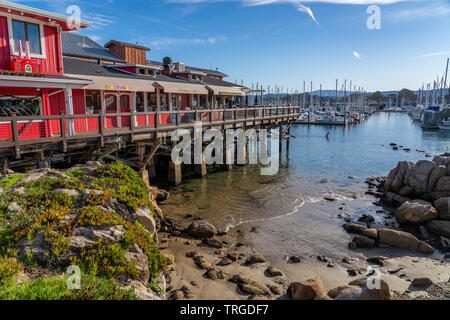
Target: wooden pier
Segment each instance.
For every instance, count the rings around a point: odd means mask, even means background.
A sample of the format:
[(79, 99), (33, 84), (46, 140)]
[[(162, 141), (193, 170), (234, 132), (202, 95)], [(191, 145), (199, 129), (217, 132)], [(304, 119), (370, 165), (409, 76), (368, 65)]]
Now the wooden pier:
[[(59, 162), (67, 162), (71, 164), (81, 163), (90, 160), (101, 160), (105, 159), (122, 161), (138, 170), (144, 178), (154, 175), (155, 169), (155, 163), (153, 159), (158, 156), (169, 158), (173, 144), (170, 140), (170, 133), (177, 129), (185, 129), (193, 131), (195, 123), (201, 121), (203, 130), (214, 128), (221, 130), (243, 128), (262, 128), (273, 129), (279, 126), (282, 133), (279, 139), (289, 139), (288, 134), (290, 124), (299, 117), (300, 108), (291, 106), (269, 107), (259, 107), (165, 111), (119, 113), (115, 114), (69, 115), (64, 114), (48, 116), (19, 116), (12, 114), (8, 117), (0, 117), (0, 122), (9, 122), (12, 133), (12, 139), (0, 140), (0, 156), (3, 172), (7, 172), (9, 168), (24, 167), (47, 167)], [(18, 124), (29, 123), (38, 122), (51, 132), (51, 136), (46, 138), (28, 139), (22, 137)], [(72, 122), (80, 120), (96, 124), (97, 129), (83, 132), (71, 132), (70, 127)], [(169, 177), (176, 184), (181, 181), (181, 169), (172, 163), (169, 167)], [(129, 126), (111, 128), (107, 126), (106, 118), (119, 118)], [(137, 117), (148, 117), (153, 125), (149, 126), (142, 126), (138, 124)], [(206, 169), (200, 165), (196, 170), (200, 175), (206, 174)], [(160, 119), (169, 116), (171, 120), (162, 124)], [(283, 125), (287, 125), (286, 134), (283, 129)]]

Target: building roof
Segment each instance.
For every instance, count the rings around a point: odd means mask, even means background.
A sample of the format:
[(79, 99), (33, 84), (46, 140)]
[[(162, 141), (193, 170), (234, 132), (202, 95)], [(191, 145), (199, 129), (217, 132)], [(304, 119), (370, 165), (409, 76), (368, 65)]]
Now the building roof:
[[(185, 69), (187, 72), (192, 71), (202, 72), (207, 74), (224, 77), (228, 77), (228, 75), (219, 71), (215, 70), (206, 69), (188, 66), (185, 66)], [(148, 64), (156, 66), (163, 66), (162, 62), (153, 60), (147, 60), (147, 64)]]
[(144, 50), (149, 51), (150, 51), (150, 48), (143, 46), (142, 46), (138, 44), (133, 44), (125, 42), (114, 40), (112, 40), (105, 44), (105, 47), (107, 47), (111, 45), (111, 44), (115, 44), (122, 45), (135, 48)]
[(68, 56), (88, 58), (97, 59), (107, 60), (107, 61), (124, 63), (125, 61), (118, 56), (112, 53), (107, 49), (97, 43), (88, 37), (79, 34), (74, 32), (61, 32), (62, 46), (62, 51), (64, 56)]
[[(70, 20), (67, 16), (47, 11), (26, 6), (8, 1), (0, 0), (0, 11), (17, 14), (20, 15), (45, 21), (54, 21), (61, 25), (62, 29), (65, 31), (72, 29), (68, 22)], [(89, 26), (93, 23), (81, 19), (79, 26), (74, 29), (84, 28)]]

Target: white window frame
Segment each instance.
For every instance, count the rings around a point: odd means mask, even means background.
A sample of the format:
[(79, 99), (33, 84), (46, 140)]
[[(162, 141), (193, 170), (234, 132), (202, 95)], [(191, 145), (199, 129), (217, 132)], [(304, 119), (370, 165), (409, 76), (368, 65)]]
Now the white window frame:
[(8, 28), (9, 40), (10, 52), (11, 56), (19, 56), (19, 52), (15, 50), (14, 39), (13, 24), (13, 20), (35, 24), (39, 26), (40, 37), (41, 49), (41, 54), (30, 53), (30, 57), (40, 59), (46, 59), (45, 37), (44, 34), (44, 23), (41, 21), (29, 18), (12, 15), (7, 15)]
[[(20, 99), (20, 98), (27, 99), (33, 98), (36, 96), (20, 95), (13, 95), (16, 97)], [(43, 115), (43, 103), (41, 99), (40, 108), (40, 115)], [(11, 121), (0, 121), (0, 124), (11, 124)], [(18, 123), (26, 123), (30, 122), (29, 120), (19, 120)], [(31, 122), (35, 123), (45, 122), (43, 121), (45, 120), (34, 120)]]

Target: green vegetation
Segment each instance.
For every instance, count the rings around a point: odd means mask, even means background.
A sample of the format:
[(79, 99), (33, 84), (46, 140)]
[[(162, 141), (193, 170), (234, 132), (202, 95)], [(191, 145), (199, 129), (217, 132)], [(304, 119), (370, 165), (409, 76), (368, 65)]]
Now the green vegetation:
[(7, 189), (11, 187), (19, 180), (26, 176), (25, 174), (14, 174), (16, 175), (11, 175), (4, 178), (0, 180), (0, 188), (2, 188)]
[[(107, 292), (116, 297), (126, 297), (126, 294), (114, 291), (107, 283), (118, 274), (126, 274), (135, 279), (138, 275), (134, 262), (128, 262), (125, 255), (136, 243), (148, 257), (149, 273), (155, 278), (165, 267), (165, 261), (156, 246), (150, 233), (139, 223), (127, 220), (128, 217), (103, 209), (113, 197), (132, 211), (136, 211), (141, 206), (148, 206), (153, 213), (147, 187), (134, 170), (120, 162), (116, 162), (97, 168), (82, 168), (67, 173), (66, 177), (62, 176), (45, 176), (37, 180), (22, 184), (26, 193), (20, 194), (8, 190), (0, 195), (0, 255), (4, 258), (0, 258), (0, 291), (7, 290), (3, 297), (10, 299), (21, 297), (37, 297), (41, 299), (50, 299), (73, 298), (74, 292), (67, 293), (63, 290), (64, 284), (58, 277), (19, 285), (10, 284), (11, 281), (21, 268), (40, 267), (50, 267), (56, 271), (62, 273), (68, 262), (79, 266), (90, 282), (90, 290), (80, 292), (78, 298), (105, 298), (101, 295)], [(120, 241), (113, 243), (104, 240), (100, 240), (86, 247), (78, 253), (69, 251), (70, 238), (75, 235), (76, 227), (100, 227), (121, 225), (125, 237)], [(39, 232), (43, 232), (44, 239), (50, 246), (45, 262), (39, 261), (31, 254), (20, 258), (20, 264), (12, 255), (14, 247), (21, 239), (33, 239)], [(80, 195), (74, 196), (52, 191), (57, 188), (78, 190)], [(7, 208), (11, 202), (17, 202), (23, 209), (17, 213), (8, 212)], [(86, 189), (91, 191), (85, 199), (83, 194)], [(10, 179), (8, 186), (14, 185), (12, 181), (20, 179)], [(98, 294), (93, 291), (102, 289)], [(99, 193), (92, 190), (99, 190), (104, 192)], [(52, 287), (55, 293), (50, 293)], [(79, 205), (84, 201), (84, 206)]]
[(81, 280), (81, 288), (77, 290), (72, 290), (68, 289), (65, 278), (61, 277), (55, 277), (44, 279), (33, 280), (19, 284), (11, 282), (0, 290), (0, 300), (138, 300), (132, 290), (125, 290), (116, 286), (112, 280), (102, 279), (84, 275)]

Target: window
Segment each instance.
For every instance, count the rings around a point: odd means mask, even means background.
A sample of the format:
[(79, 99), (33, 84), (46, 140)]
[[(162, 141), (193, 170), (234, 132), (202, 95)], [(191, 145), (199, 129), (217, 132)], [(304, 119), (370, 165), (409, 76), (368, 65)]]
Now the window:
[(144, 93), (142, 92), (137, 92), (136, 95), (136, 112), (145, 112), (144, 99)]
[(36, 24), (14, 20), (12, 21), (13, 27), (13, 31), (14, 45), (15, 51), (19, 52), (18, 51), (18, 41), (21, 40), (23, 48), (25, 49), (25, 44), (28, 40), (31, 54), (42, 54), (41, 42), (40, 31), (40, 26)]
[(157, 95), (153, 93), (148, 93), (147, 96), (147, 101), (148, 111), (156, 111), (157, 105)]
[(98, 91), (86, 91), (86, 113), (89, 114), (99, 113), (101, 109), (101, 99), (100, 92)]
[(109, 113), (117, 113), (117, 97), (114, 95), (107, 95), (105, 96), (106, 104), (106, 111)]
[(124, 109), (130, 108), (129, 101), (129, 96), (127, 95), (121, 95), (120, 98), (120, 107)]
[(172, 110), (178, 110), (178, 96), (173, 96), (171, 97), (172, 101)]
[(41, 115), (42, 103), (42, 98), (39, 96), (35, 97), (23, 96), (0, 96), (0, 116), (9, 117), (11, 112), (15, 113), (19, 116), (30, 116)]

